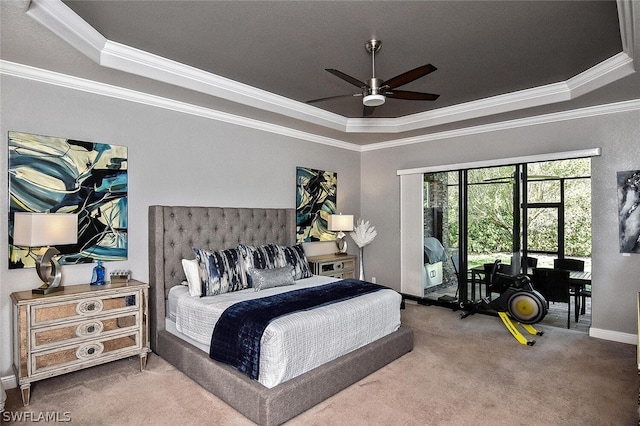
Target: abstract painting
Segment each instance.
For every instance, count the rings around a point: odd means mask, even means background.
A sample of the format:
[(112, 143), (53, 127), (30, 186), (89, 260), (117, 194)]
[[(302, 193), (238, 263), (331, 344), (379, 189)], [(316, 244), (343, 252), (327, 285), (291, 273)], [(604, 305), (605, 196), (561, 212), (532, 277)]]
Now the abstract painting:
[(318, 170), (301, 167), (297, 167), (296, 202), (297, 242), (326, 241), (334, 241), (337, 233), (327, 230), (327, 224), (329, 216), (336, 213), (337, 175), (335, 172)]
[(619, 229), (620, 253), (640, 253), (640, 170), (634, 170), (632, 171), (622, 171), (617, 173), (618, 207)]
[(78, 244), (57, 246), (61, 254), (58, 260), (61, 265), (68, 264), (90, 263), (99, 260), (105, 261), (126, 260), (128, 247), (127, 200), (128, 188), (127, 165), (127, 147), (17, 132), (9, 132), (9, 195), (10, 201), (9, 228), (9, 269), (34, 267), (38, 248), (19, 247), (13, 245), (13, 218), (15, 212), (78, 213)]

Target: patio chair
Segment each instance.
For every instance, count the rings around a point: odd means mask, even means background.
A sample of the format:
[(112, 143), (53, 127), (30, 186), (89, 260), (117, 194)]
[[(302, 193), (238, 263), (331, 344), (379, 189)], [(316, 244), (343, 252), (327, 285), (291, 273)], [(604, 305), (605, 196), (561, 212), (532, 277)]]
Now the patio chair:
[[(562, 269), (570, 271), (579, 271), (581, 272), (585, 270), (585, 261), (578, 259), (564, 258), (562, 259), (554, 259), (554, 268), (558, 269)], [(587, 290), (586, 288), (580, 288), (577, 290), (582, 300), (581, 305), (580, 314), (584, 315), (586, 312), (586, 297), (591, 297), (591, 290)]]
[[(522, 256), (520, 259), (520, 264), (524, 273), (526, 273), (536, 267), (537, 267), (538, 259), (534, 257), (527, 256), (527, 257)], [(511, 263), (515, 268), (516, 262), (514, 256), (511, 256)], [(515, 275), (521, 274), (521, 269), (518, 269), (512, 273)]]
[(569, 270), (545, 268), (533, 268), (532, 284), (535, 290), (542, 294), (548, 303), (552, 302), (567, 303), (567, 328), (570, 328), (571, 308), (571, 289), (569, 277)]

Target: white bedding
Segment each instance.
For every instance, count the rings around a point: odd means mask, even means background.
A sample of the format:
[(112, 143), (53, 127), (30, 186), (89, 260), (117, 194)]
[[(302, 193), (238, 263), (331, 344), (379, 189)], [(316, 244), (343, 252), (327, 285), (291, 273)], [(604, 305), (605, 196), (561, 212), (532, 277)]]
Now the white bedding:
[[(275, 319), (266, 329), (261, 341), (260, 370), (258, 381), (266, 387), (270, 388), (398, 330), (400, 323), (400, 293), (386, 289), (308, 311), (295, 313)], [(294, 286), (267, 289), (257, 292), (251, 289), (208, 297), (191, 297), (184, 286), (172, 287), (169, 299), (169, 322), (175, 305), (175, 334), (181, 337), (186, 336), (188, 341), (195, 341), (198, 347), (208, 353), (213, 329), (217, 320), (226, 308), (239, 301), (263, 297), (296, 289), (325, 284), (337, 279), (319, 276), (296, 281)], [(172, 331), (171, 324), (167, 324), (167, 330)]]

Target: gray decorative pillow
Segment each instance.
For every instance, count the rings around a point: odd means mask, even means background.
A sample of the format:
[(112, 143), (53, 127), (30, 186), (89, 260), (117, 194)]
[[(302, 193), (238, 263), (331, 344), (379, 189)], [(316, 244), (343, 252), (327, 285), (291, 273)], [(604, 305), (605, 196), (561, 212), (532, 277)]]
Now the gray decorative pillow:
[(249, 272), (255, 291), (259, 291), (264, 289), (295, 284), (293, 267), (289, 265), (281, 268), (263, 269), (251, 268)]
[(240, 290), (247, 287), (243, 279), (243, 271), (240, 261), (239, 263), (240, 255), (238, 249), (232, 249), (217, 251), (212, 251), (193, 248), (198, 264), (202, 290), (201, 296), (210, 296)]

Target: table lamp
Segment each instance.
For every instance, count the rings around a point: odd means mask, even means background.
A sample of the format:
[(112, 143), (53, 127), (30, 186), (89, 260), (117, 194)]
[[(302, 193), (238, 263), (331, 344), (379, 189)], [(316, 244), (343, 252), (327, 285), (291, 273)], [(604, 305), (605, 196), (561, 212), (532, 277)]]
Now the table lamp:
[(78, 222), (77, 213), (38, 213), (16, 212), (14, 216), (13, 244), (17, 246), (34, 247), (41, 247), (36, 260), (36, 270), (43, 283), (40, 287), (32, 290), (33, 294), (49, 294), (64, 289), (59, 285), (61, 280), (61, 272), (57, 257), (59, 252), (53, 245), (75, 244), (77, 242)]
[(344, 215), (340, 214), (338, 215), (330, 215), (328, 221), (328, 229), (331, 231), (338, 231), (336, 243), (338, 250), (338, 254), (346, 254), (347, 250), (347, 242), (345, 238), (346, 235), (344, 231), (353, 231), (353, 215)]

